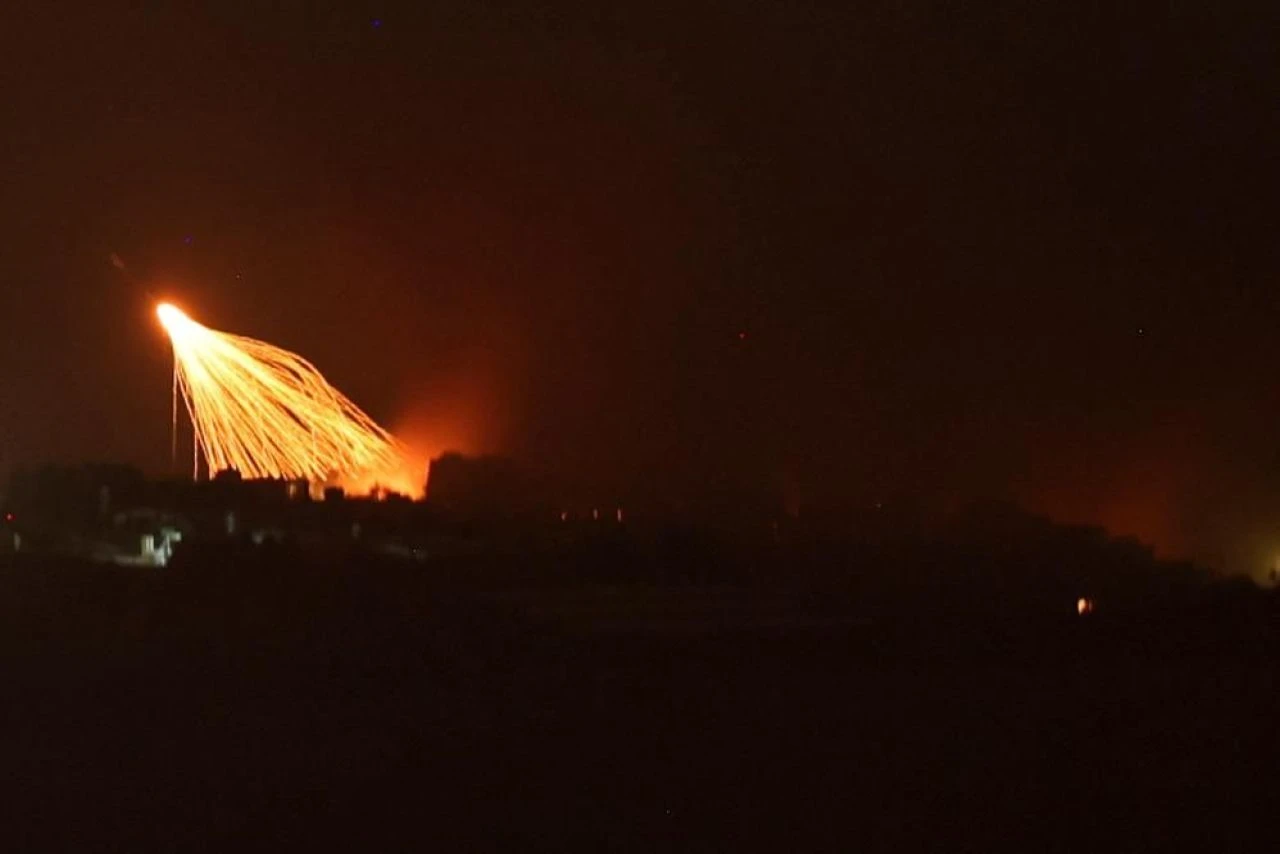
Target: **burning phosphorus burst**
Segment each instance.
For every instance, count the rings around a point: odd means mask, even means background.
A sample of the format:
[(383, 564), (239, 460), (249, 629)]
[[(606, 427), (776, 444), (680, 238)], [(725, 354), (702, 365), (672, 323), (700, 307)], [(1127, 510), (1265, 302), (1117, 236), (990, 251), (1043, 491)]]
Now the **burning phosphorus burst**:
[(156, 311), (172, 342), (175, 359), (175, 425), (179, 394), (194, 426), (196, 457), (203, 456), (210, 474), (234, 468), (247, 478), (283, 478), (317, 483), (336, 478), (363, 478), (395, 471), (402, 462), (402, 450), (395, 438), (328, 382), (312, 364), (297, 355), (258, 340), (213, 330), (199, 324), (173, 305), (161, 304)]

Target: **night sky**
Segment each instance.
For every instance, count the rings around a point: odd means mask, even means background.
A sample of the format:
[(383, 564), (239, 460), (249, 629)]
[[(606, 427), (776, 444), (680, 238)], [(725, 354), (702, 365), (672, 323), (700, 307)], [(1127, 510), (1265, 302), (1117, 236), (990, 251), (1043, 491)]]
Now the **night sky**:
[(212, 327), (259, 337), (305, 354), (370, 413), (424, 448), (513, 453), (592, 490), (692, 497), (714, 486), (783, 487), (800, 507), (908, 495), (949, 506), (980, 496), (1009, 497), (1062, 520), (1098, 522), (1176, 553), (1251, 569), (1280, 549), (1278, 158), (1280, 154), (1280, 12), (1274, 4), (1128, 3), (1089, 14), (1068, 3), (608, 3), (542, 7), (469, 1), (438, 3), (101, 3), (7, 5), (0, 36), (0, 468), (42, 461), (125, 460), (162, 472), (168, 464), (169, 351), (151, 309), (164, 296)]

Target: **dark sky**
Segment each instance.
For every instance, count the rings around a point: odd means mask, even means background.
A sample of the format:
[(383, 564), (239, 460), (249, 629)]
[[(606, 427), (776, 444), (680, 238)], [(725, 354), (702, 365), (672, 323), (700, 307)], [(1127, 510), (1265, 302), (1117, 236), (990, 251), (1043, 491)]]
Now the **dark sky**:
[(1212, 561), (1259, 559), (1280, 547), (1280, 458), (1275, 437), (1280, 307), (1276, 163), (1280, 153), (1280, 15), (1275, 4), (1128, 3), (1093, 11), (1046, 3), (595, 3), (561, 7), (469, 2), (340, 4), (295, 2), (10, 4), (0, 27), (0, 466), (43, 460), (125, 459), (159, 470), (167, 463), (168, 351), (150, 313), (156, 296), (173, 297), (210, 326), (266, 339), (305, 354), (376, 417), (431, 449), (512, 452), (593, 487), (693, 494), (714, 482), (786, 484), (802, 504), (906, 494), (952, 503), (980, 495), (1009, 496), (1063, 519), (1094, 521)]

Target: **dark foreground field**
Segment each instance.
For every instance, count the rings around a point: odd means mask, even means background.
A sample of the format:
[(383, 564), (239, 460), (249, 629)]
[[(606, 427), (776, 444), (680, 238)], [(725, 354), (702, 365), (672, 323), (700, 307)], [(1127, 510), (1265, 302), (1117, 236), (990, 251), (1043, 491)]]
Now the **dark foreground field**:
[(7, 850), (345, 849), (616, 850), (1148, 850), (1172, 845), (1197, 850), (1265, 850), (1276, 827), (1277, 663), (1272, 605), (1263, 597), (1167, 616), (981, 620), (937, 613), (859, 613), (855, 602), (721, 588), (500, 591), (432, 578), (421, 569), (358, 566), (280, 570), (267, 564), (161, 576), (80, 566), (25, 563), (0, 567), (0, 723), (5, 781), (0, 804)]

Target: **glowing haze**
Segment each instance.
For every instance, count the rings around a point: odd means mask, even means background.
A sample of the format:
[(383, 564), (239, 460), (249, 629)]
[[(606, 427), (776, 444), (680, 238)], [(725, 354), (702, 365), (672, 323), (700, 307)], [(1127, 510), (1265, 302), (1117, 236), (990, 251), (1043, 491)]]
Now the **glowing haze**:
[(180, 395), (193, 426), (197, 474), (200, 456), (211, 474), (234, 468), (246, 478), (281, 478), (318, 484), (334, 482), (362, 492), (380, 486), (416, 495), (422, 488), (406, 449), (388, 432), (326, 380), (317, 369), (301, 356), (255, 339), (212, 330), (196, 322), (179, 309), (167, 303), (157, 306), (157, 316), (171, 339), (175, 360), (175, 395)]

